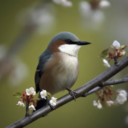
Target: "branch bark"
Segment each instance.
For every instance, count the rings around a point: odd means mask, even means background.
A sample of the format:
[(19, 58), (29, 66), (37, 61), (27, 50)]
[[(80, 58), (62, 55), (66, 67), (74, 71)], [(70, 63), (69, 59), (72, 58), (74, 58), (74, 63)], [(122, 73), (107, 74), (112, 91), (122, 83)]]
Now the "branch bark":
[[(101, 89), (104, 82), (128, 66), (128, 56), (126, 57), (116, 65), (115, 65), (104, 72), (86, 84), (75, 90), (76, 94), (77, 92), (76, 98), (83, 97), (81, 96), (86, 96), (94, 92), (94, 91), (91, 90), (96, 90), (97, 88), (97, 90)], [(8, 128), (21, 128), (31, 123), (36, 120), (52, 111), (54, 111), (50, 108), (51, 107), (47, 105), (45, 106), (39, 110), (31, 114), (30, 116), (23, 118), (22, 119), (7, 127)], [(68, 95), (62, 96), (62, 97), (58, 99), (56, 109), (60, 107), (73, 100), (74, 100), (72, 96), (70, 94), (66, 94)]]
[(105, 85), (107, 86), (108, 85), (113, 85), (117, 84), (124, 83), (128, 82), (128, 78), (124, 78), (122, 79), (111, 81), (107, 81), (102, 84)]
[(86, 95), (82, 97), (86, 97), (86, 96), (96, 92), (106, 86), (119, 84), (128, 82), (128, 78), (124, 78), (122, 79), (111, 81), (107, 81), (102, 84), (103, 85), (98, 86), (86, 93)]
[[(21, 48), (25, 45), (27, 40), (31, 37), (33, 33), (38, 26), (38, 25), (34, 23), (31, 19), (31, 16), (26, 17), (28, 18), (19, 35), (14, 41), (12, 44), (12, 45), (9, 49), (7, 53), (6, 58), (9, 57), (10, 57), (14, 55), (21, 50)], [(44, 7), (45, 5), (51, 1), (52, 0), (45, 0), (41, 1), (35, 8), (35, 11), (39, 9)]]

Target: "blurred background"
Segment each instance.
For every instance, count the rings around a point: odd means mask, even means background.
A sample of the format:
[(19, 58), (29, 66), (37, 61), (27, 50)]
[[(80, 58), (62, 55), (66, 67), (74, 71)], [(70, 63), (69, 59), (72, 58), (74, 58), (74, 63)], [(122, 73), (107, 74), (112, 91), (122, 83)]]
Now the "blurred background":
[[(62, 31), (68, 31), (73, 33), (78, 36), (80, 40), (92, 42), (92, 44), (86, 47), (82, 47), (79, 53), (80, 68), (80, 72), (77, 81), (73, 87), (73, 90), (81, 86), (97, 76), (106, 70), (106, 69), (103, 65), (102, 59), (98, 57), (101, 51), (106, 48), (112, 44), (114, 40), (118, 40), (122, 44), (128, 44), (128, 0), (112, 0), (107, 4), (102, 4), (97, 0), (84, 1), (78, 0), (73, 0), (68, 3), (63, 4), (56, 1), (58, 0), (51, 1), (53, 0), (19, 0), (21, 1), (13, 0), (2, 0), (0, 6), (0, 97), (1, 101), (0, 110), (0, 128), (3, 128), (15, 122), (24, 117), (25, 113), (25, 108), (16, 105), (19, 99), (15, 98), (12, 94), (17, 91), (22, 92), (27, 88), (31, 87), (35, 87), (34, 80), (35, 71), (38, 63), (38, 58), (41, 53), (45, 50), (52, 37), (56, 34)], [(45, 118), (41, 118), (30, 124), (25, 128), (40, 128), (45, 127), (49, 128), (53, 127), (60, 128), (85, 128), (102, 127), (106, 128), (110, 127), (121, 128), (128, 128), (128, 104), (126, 103), (122, 105), (114, 106), (110, 107), (106, 107), (99, 109), (93, 106), (93, 100), (97, 99), (96, 95), (92, 94), (85, 98), (80, 98), (67, 104), (56, 110), (47, 115)], [(121, 78), (128, 73), (128, 68), (126, 68), (113, 78), (115, 79)], [(118, 85), (113, 88), (115, 90), (120, 89), (126, 89), (127, 84), (121, 84), (123, 85)], [(66, 91), (54, 95), (58, 98), (68, 93)], [(128, 48), (125, 50), (128, 51)]]

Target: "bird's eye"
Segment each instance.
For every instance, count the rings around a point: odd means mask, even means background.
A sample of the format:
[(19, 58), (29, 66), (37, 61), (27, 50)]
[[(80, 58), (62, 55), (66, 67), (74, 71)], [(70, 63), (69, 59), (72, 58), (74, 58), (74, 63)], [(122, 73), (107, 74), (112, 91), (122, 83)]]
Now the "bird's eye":
[(74, 42), (69, 39), (65, 41), (68, 43), (66, 44), (74, 44)]

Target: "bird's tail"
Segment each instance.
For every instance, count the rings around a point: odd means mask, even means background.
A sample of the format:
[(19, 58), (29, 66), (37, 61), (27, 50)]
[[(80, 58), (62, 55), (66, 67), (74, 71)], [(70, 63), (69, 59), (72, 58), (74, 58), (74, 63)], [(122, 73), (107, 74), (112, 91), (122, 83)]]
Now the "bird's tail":
[(37, 97), (41, 99), (42, 100), (37, 101), (37, 104), (35, 108), (37, 109), (35, 111), (43, 107), (48, 104), (48, 100), (47, 99), (43, 99), (40, 97), (40, 95)]

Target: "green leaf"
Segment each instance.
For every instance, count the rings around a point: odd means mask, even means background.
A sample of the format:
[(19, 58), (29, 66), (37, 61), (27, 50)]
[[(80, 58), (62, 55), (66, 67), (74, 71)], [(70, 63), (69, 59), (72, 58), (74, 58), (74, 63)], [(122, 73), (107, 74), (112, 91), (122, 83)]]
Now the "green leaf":
[(107, 56), (108, 54), (108, 48), (104, 50), (103, 50), (100, 55), (99, 57), (103, 57), (103, 58)]
[(48, 91), (47, 93), (47, 97), (49, 101), (51, 99), (51, 95)]
[(127, 46), (128, 45), (121, 45), (120, 49), (125, 49)]
[(23, 95), (19, 92), (15, 92), (14, 94), (13, 92), (13, 96), (15, 96), (17, 98), (21, 98), (22, 96)]

